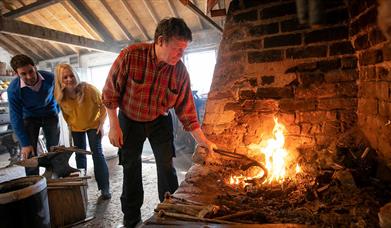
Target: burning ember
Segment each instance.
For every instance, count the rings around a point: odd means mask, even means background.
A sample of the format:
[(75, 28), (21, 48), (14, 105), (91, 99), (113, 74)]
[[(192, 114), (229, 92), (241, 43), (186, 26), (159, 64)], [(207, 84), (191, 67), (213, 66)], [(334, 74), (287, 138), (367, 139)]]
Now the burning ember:
[[(271, 184), (273, 183), (277, 183), (281, 184), (287, 177), (289, 173), (287, 171), (288, 167), (292, 166), (286, 163), (290, 160), (288, 151), (284, 147), (285, 141), (284, 132), (286, 131), (285, 126), (278, 122), (278, 118), (275, 117), (274, 120), (273, 137), (267, 140), (263, 141), (263, 140), (258, 144), (252, 144), (248, 147), (253, 151), (256, 152), (255, 156), (259, 158), (263, 158), (265, 166), (268, 171), (268, 175), (262, 183), (263, 184), (267, 183)], [(244, 188), (252, 180), (263, 177), (264, 175), (264, 171), (260, 169), (252, 169), (245, 175), (231, 176), (229, 179), (229, 185), (242, 185)], [(296, 164), (295, 169), (295, 174), (302, 172), (299, 164)]]

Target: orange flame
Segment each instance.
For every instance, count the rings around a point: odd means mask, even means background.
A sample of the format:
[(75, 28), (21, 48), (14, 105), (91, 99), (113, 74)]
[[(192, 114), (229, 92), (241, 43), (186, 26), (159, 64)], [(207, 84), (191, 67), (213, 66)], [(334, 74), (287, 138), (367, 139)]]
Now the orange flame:
[[(258, 144), (252, 144), (249, 148), (254, 151), (259, 151), (263, 155), (265, 159), (264, 163), (266, 168), (268, 171), (268, 178), (262, 183), (282, 183), (285, 179), (287, 175), (287, 163), (289, 152), (284, 148), (285, 142), (284, 132), (286, 131), (285, 126), (278, 122), (278, 118), (275, 117), (274, 120), (273, 137), (265, 141), (262, 141)], [(259, 170), (250, 176), (231, 176), (229, 183), (232, 185), (239, 185), (246, 180), (262, 177), (263, 175), (263, 170)], [(295, 171), (296, 174), (301, 172), (300, 164), (296, 164)]]

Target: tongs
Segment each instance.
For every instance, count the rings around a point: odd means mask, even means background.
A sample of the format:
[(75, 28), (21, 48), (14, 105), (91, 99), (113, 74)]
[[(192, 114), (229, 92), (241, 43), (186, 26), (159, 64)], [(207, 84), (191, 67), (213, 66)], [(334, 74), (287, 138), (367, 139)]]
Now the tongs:
[(232, 158), (244, 161), (247, 161), (247, 164), (241, 164), (239, 168), (244, 171), (245, 171), (251, 167), (253, 166), (257, 166), (261, 168), (264, 172), (264, 174), (262, 177), (262, 179), (266, 178), (268, 174), (268, 172), (265, 166), (261, 163), (242, 154), (240, 154), (229, 151), (222, 149), (214, 149), (214, 153), (215, 152), (223, 156)]

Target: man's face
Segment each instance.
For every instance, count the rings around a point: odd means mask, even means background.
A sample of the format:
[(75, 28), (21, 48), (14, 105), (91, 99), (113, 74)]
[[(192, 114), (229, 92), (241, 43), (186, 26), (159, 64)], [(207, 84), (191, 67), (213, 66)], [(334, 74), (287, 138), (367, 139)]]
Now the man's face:
[(22, 80), (28, 85), (31, 86), (35, 85), (38, 80), (38, 77), (35, 66), (33, 66), (30, 64), (25, 66), (17, 68), (17, 72), (16, 72), (21, 79)]
[(168, 42), (164, 42), (162, 36), (160, 40), (159, 38), (158, 46), (159, 45), (162, 51), (162, 59), (160, 59), (168, 64), (173, 65), (175, 65), (182, 57), (184, 52), (188, 45), (188, 40), (178, 39), (174, 37), (170, 39)]

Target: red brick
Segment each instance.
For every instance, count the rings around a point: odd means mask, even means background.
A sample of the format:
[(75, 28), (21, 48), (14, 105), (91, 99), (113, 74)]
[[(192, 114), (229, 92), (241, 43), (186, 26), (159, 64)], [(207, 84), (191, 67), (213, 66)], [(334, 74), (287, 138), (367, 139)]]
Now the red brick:
[(326, 99), (320, 99), (318, 102), (318, 106), (317, 106), (319, 110), (356, 110), (357, 108), (357, 99), (355, 98), (331, 98)]
[(358, 113), (361, 113), (367, 115), (376, 115), (378, 112), (378, 103), (376, 99), (364, 99), (360, 98), (358, 101)]

